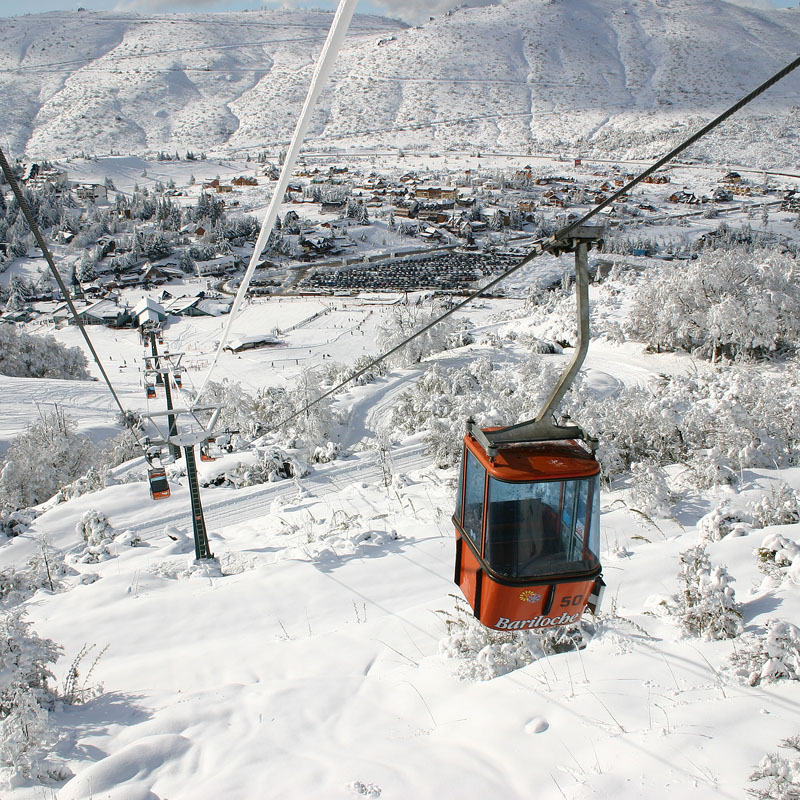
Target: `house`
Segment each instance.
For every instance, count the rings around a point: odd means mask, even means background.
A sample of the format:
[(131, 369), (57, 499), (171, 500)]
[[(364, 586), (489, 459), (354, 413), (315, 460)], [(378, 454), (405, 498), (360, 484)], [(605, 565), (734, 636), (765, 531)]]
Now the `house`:
[(75, 188), (75, 193), (78, 199), (91, 202), (95, 202), (100, 199), (107, 200), (107, 190), (106, 185), (87, 183), (77, 184)]
[(167, 319), (167, 313), (162, 305), (149, 297), (144, 297), (132, 308), (131, 315), (134, 320), (138, 328), (148, 323), (155, 326), (160, 326)]
[(181, 228), (180, 232), (188, 236), (192, 236), (198, 239), (205, 235), (207, 229), (195, 223), (189, 223)]
[(255, 335), (231, 339), (223, 349), (233, 353), (238, 353), (247, 350), (268, 346), (273, 346), (281, 343), (275, 336), (267, 334), (262, 335)]
[(67, 172), (54, 168), (41, 168), (36, 177), (30, 180), (28, 185), (33, 188), (43, 188), (50, 185), (59, 191), (67, 185)]
[[(84, 325), (104, 325), (117, 328), (130, 324), (131, 319), (129, 308), (120, 306), (114, 301), (107, 299), (101, 299), (76, 312)], [(71, 317), (68, 321), (73, 325), (74, 321)]]
[(307, 252), (312, 252), (320, 254), (330, 252), (334, 249), (335, 245), (334, 238), (314, 231), (309, 231), (301, 233), (298, 240), (301, 247)]
[(25, 183), (37, 177), (40, 170), (40, 165), (37, 163), (31, 163), (24, 168), (22, 176), (22, 182)]
[(442, 235), (440, 231), (433, 227), (427, 227), (419, 233), (420, 238), (428, 241), (432, 241), (441, 239)]
[(418, 219), (437, 223), (438, 224), (444, 224), (449, 220), (451, 215), (443, 211), (431, 210), (423, 210), (418, 213)]
[(800, 195), (793, 189), (787, 190), (781, 202), (780, 209), (782, 211), (786, 211), (796, 213), (800, 212)]
[(233, 179), (231, 183), (235, 186), (254, 186), (258, 185), (258, 181), (255, 177), (241, 176)]
[(216, 187), (216, 193), (230, 193), (233, 191), (233, 187), (230, 185), (218, 184)]
[(50, 320), (57, 326), (71, 318), (71, 312), (68, 305), (66, 303), (62, 303), (53, 310), (50, 316)]
[(345, 205), (344, 201), (322, 201), (320, 204), (322, 213), (338, 213), (342, 211)]
[(195, 269), (199, 277), (205, 277), (224, 274), (226, 271), (235, 269), (236, 265), (236, 261), (234, 255), (224, 255), (208, 260), (195, 262)]
[(34, 318), (35, 313), (30, 306), (26, 306), (19, 309), (6, 311), (0, 314), (0, 322), (4, 322), (10, 324), (15, 324), (28, 322)]
[(712, 199), (716, 202), (730, 202), (733, 198), (733, 193), (728, 189), (719, 187), (714, 190), (712, 195)]
[(166, 310), (171, 314), (194, 317), (201, 316), (218, 316), (229, 312), (232, 304), (232, 300), (223, 300), (212, 298), (207, 298), (203, 292), (193, 297), (183, 296), (175, 299), (166, 306)]
[(417, 198), (432, 199), (437, 199), (444, 198), (454, 200), (456, 196), (456, 189), (450, 187), (428, 186), (417, 186), (415, 193)]
[[(158, 283), (176, 280), (182, 280), (185, 278), (184, 271), (173, 261), (168, 263), (151, 267), (153, 274), (162, 278), (152, 282)], [(145, 279), (147, 279), (147, 273), (145, 273)]]
[(676, 203), (682, 203), (692, 205), (696, 205), (701, 203), (701, 199), (697, 197), (694, 193), (683, 190), (675, 192), (668, 197), (669, 202)]
[(106, 292), (105, 287), (101, 285), (100, 281), (96, 279), (92, 281), (82, 283), (82, 287), (84, 296), (97, 298), (100, 297), (105, 296)]
[(533, 180), (533, 176), (532, 167), (527, 164), (523, 169), (515, 172), (512, 179), (514, 182), (521, 183), (529, 183)]
[(156, 267), (149, 262), (145, 262), (140, 268), (141, 272), (140, 279), (142, 283), (157, 284), (163, 283), (170, 279), (164, 273), (161, 268)]

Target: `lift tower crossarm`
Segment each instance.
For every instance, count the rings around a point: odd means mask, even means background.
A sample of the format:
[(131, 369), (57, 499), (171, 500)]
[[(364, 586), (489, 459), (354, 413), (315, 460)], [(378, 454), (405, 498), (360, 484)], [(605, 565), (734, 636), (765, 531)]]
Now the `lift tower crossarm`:
[[(199, 482), (197, 476), (194, 448), (216, 434), (213, 430), (219, 418), (221, 406), (216, 405), (185, 409), (179, 408), (161, 412), (154, 412), (145, 414), (159, 433), (161, 440), (149, 440), (155, 448), (163, 441), (172, 448), (182, 449), (184, 454), (191, 506), (196, 559), (210, 559), (214, 557), (210, 549), (201, 500)], [(160, 429), (155, 418), (165, 416), (170, 420), (170, 431), (166, 437)], [(193, 420), (179, 433), (172, 420), (180, 416), (189, 417)], [(212, 411), (208, 424), (201, 423), (196, 414), (201, 411)]]
[(504, 444), (571, 439), (584, 440), (594, 449), (595, 440), (575, 424), (558, 424), (554, 421), (556, 412), (566, 392), (574, 381), (584, 361), (589, 346), (588, 249), (601, 241), (603, 228), (599, 226), (579, 226), (568, 230), (567, 237), (544, 242), (541, 248), (558, 256), (563, 252), (574, 252), (577, 303), (578, 337), (572, 358), (535, 419), (488, 431), (482, 430), (471, 421), (467, 422), (467, 430), (484, 448), (490, 457), (496, 455), (498, 447)]

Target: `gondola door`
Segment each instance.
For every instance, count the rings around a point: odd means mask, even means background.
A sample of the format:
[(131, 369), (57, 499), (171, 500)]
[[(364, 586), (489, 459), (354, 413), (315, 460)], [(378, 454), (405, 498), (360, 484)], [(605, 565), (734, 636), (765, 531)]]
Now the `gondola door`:
[(467, 452), (463, 460), (459, 484), (458, 503), (454, 520), (456, 524), (456, 551), (455, 580), (472, 608), (480, 608), (483, 571), (480, 559), (483, 545), (484, 513), (486, 494), (486, 471), (472, 453)]

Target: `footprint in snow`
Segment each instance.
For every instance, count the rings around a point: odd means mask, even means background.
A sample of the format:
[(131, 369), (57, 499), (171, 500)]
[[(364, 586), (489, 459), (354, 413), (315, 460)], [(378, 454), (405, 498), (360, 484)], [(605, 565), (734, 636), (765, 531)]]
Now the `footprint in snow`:
[(533, 734), (537, 734), (546, 731), (549, 727), (549, 723), (543, 717), (535, 717), (526, 724), (524, 729), (526, 733)]

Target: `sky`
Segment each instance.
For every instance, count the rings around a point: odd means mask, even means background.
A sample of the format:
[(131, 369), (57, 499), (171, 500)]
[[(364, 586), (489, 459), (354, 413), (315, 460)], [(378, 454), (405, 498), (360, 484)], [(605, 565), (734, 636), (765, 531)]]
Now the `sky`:
[[(316, 8), (334, 11), (339, 3), (334, 0), (280, 0), (262, 3), (257, 0), (27, 0), (22, 11), (20, 0), (0, 0), (0, 18), (51, 11), (76, 11), (79, 7), (94, 11), (124, 11), (142, 13), (175, 13), (197, 11), (241, 11), (265, 8)], [(359, 0), (357, 14), (378, 14), (402, 19), (412, 24), (428, 18), (424, 14), (433, 14), (437, 11), (445, 11), (457, 4), (458, 0), (436, 0), (432, 3), (421, 0)], [(484, 5), (479, 0), (467, 5)]]
[[(263, 3), (258, 0), (27, 0), (24, 5), (24, 13), (37, 13), (56, 10), (76, 10), (79, 6), (92, 10), (111, 10), (144, 13), (160, 13), (202, 11), (216, 12), (250, 10), (261, 8), (292, 7), (309, 7), (334, 10), (338, 4), (333, 0), (286, 0)], [(457, 5), (490, 5), (495, 0), (470, 0), (464, 3), (457, 0), (428, 0), (424, 3), (419, 0), (360, 0), (356, 13), (377, 14), (398, 18), (412, 24), (422, 21), (430, 14), (442, 13)], [(799, 0), (731, 0), (739, 5), (761, 8), (797, 6)], [(22, 13), (20, 0), (0, 0), (0, 17), (15, 16)]]

